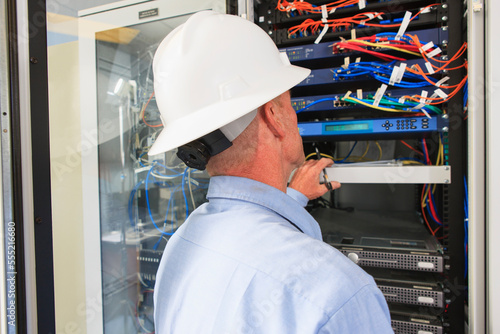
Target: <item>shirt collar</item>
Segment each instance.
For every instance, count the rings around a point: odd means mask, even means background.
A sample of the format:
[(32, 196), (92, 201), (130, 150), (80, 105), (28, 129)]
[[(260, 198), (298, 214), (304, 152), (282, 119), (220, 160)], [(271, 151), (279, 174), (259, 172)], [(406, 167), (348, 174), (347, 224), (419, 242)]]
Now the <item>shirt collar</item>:
[(318, 223), (314, 219), (297, 201), (283, 192), (269, 185), (253, 180), (246, 178), (230, 176), (215, 176), (210, 179), (210, 183), (207, 195), (207, 199), (214, 199), (218, 198), (235, 199), (241, 200), (260, 205), (269, 209), (298, 226), (304, 233), (319, 240), (322, 240), (321, 233)]

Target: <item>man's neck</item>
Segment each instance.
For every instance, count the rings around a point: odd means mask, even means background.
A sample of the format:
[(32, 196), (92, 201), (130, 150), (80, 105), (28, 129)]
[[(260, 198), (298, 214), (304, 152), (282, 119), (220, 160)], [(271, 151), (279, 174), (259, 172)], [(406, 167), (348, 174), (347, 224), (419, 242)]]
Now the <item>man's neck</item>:
[(288, 181), (294, 168), (285, 162), (281, 155), (281, 151), (279, 150), (272, 151), (268, 149), (266, 150), (258, 149), (254, 157), (249, 164), (231, 169), (224, 175), (244, 177), (267, 184), (280, 190), (286, 192)]

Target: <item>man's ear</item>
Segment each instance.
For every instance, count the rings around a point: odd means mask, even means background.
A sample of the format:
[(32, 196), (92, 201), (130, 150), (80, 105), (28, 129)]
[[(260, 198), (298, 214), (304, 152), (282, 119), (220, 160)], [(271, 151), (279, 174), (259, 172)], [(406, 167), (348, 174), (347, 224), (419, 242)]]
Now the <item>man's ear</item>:
[(262, 106), (263, 112), (263, 118), (267, 126), (273, 135), (282, 139), (285, 135), (285, 131), (284, 126), (282, 122), (280, 122), (280, 112), (281, 112), (280, 108), (277, 104), (272, 101), (270, 101)]

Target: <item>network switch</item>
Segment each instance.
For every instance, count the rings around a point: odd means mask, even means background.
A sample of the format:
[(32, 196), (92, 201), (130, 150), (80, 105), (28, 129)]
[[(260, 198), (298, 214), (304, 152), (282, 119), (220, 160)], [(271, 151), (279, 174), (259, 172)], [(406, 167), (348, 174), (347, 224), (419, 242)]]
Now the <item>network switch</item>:
[(374, 267), (407, 270), (427, 272), (443, 272), (444, 264), (441, 247), (433, 236), (428, 232), (415, 214), (402, 212), (394, 212), (390, 214), (382, 212), (371, 212), (356, 210), (352, 212), (348, 212), (341, 210), (322, 208), (315, 208), (311, 213), (321, 226), (324, 241), (335, 247), (341, 252), (362, 267)]

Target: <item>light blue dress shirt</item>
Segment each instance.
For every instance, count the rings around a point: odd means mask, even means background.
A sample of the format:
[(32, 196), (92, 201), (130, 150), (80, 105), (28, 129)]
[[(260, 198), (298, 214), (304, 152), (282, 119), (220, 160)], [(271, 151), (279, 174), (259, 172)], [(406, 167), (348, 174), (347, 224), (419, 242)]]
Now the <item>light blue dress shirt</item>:
[[(207, 197), (209, 201), (195, 210), (168, 242), (159, 267), (154, 296), (156, 333), (194, 334), (211, 333), (224, 334), (255, 333), (288, 334), (328, 333), (347, 334), (392, 333), (389, 313), (385, 299), (372, 278), (338, 251), (322, 241), (319, 225), (303, 207), (307, 201), (305, 196), (291, 189), (288, 195), (268, 185), (253, 180), (237, 177), (219, 176), (211, 178)], [(293, 226), (292, 221), (303, 233)]]

